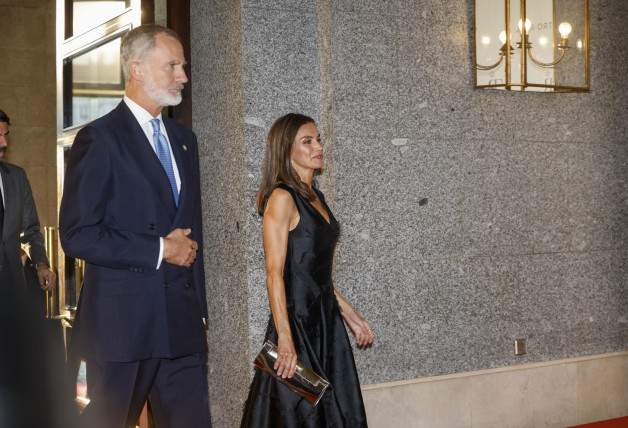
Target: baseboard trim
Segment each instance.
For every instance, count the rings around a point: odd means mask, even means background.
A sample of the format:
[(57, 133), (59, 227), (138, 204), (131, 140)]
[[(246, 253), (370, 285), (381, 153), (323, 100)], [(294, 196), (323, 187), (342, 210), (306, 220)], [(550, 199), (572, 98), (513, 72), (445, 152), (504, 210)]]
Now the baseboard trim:
[(491, 374), (524, 370), (560, 365), (576, 363), (586, 361), (628, 356), (628, 350), (609, 353), (599, 354), (555, 360), (517, 365), (466, 372), (443, 375), (421, 378), (417, 378), (399, 381), (361, 385), (361, 389), (364, 391), (400, 386), (455, 379), (466, 378)]

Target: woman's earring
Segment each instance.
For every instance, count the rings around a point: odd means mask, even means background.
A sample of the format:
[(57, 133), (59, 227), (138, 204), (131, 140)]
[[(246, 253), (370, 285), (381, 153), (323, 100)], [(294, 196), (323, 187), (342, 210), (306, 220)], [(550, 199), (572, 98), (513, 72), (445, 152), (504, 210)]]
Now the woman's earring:
[(291, 157), (290, 164), (292, 168), (293, 166), (293, 160)]

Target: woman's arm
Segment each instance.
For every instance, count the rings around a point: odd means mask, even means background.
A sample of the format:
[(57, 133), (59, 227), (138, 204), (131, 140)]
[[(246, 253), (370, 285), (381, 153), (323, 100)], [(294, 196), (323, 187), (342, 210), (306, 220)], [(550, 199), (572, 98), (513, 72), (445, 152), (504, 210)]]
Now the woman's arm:
[(357, 345), (360, 346), (367, 346), (373, 343), (373, 332), (369, 323), (363, 318), (359, 314), (338, 292), (337, 290), (334, 290), (337, 300), (341, 310), (341, 314), (344, 320), (350, 328), (355, 336)]
[(263, 225), (264, 246), (266, 257), (267, 281), (269, 300), (278, 336), (278, 356), (274, 368), (281, 377), (293, 377), (296, 366), (297, 357), (292, 338), (287, 309), (285, 287), (283, 279), (283, 273), (286, 256), (289, 231), (295, 227), (299, 220), (298, 211), (290, 193), (285, 190), (276, 188), (269, 198), (264, 214)]

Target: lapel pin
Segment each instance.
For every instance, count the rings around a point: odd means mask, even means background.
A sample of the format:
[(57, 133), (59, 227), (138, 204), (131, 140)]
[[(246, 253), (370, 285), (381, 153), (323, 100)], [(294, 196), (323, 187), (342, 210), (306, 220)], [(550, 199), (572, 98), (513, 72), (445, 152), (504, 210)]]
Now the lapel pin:
[(182, 146), (184, 151), (187, 151), (187, 147), (188, 146), (184, 145)]

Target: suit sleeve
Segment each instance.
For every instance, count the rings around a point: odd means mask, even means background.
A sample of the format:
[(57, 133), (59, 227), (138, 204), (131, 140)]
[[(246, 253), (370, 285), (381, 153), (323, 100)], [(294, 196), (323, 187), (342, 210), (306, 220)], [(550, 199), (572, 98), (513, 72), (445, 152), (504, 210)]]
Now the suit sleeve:
[(32, 194), (31, 187), (26, 174), (22, 171), (21, 183), (23, 210), (22, 222), (21, 227), (24, 235), (21, 238), (21, 242), (30, 244), (30, 253), (31, 259), (36, 267), (40, 263), (44, 263), (49, 266), (49, 262), (46, 253), (44, 237), (41, 233), (39, 221), (35, 203)]
[(202, 206), (200, 193), (200, 173), (198, 151), (198, 144), (194, 136), (195, 146), (194, 144), (196, 161), (194, 165), (195, 169), (196, 188), (199, 189), (194, 214), (194, 238), (199, 245), (196, 260), (193, 265), (194, 280), (195, 280), (197, 294), (204, 318), (208, 318), (206, 294), (205, 276), (204, 269), (204, 245), (203, 238), (202, 215)]
[(116, 228), (115, 222), (107, 214), (107, 206), (112, 194), (111, 184), (114, 171), (114, 162), (108, 149), (107, 139), (112, 137), (91, 126), (87, 126), (80, 131), (75, 140), (71, 150), (67, 166), (59, 219), (61, 244), (66, 254), (93, 264), (115, 269), (124, 269), (151, 273), (155, 273), (159, 252), (159, 237)]

